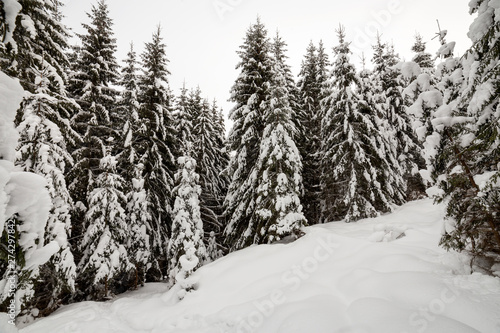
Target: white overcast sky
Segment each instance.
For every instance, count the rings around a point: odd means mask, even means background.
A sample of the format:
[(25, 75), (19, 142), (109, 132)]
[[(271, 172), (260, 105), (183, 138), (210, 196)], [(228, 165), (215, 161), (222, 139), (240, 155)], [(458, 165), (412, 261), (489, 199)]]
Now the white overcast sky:
[[(396, 50), (403, 59), (411, 60), (415, 32), (419, 32), (427, 42), (427, 50), (434, 55), (439, 47), (438, 41), (432, 39), (437, 31), (436, 19), (439, 19), (442, 29), (448, 30), (448, 41), (457, 41), (457, 54), (462, 54), (471, 45), (466, 33), (473, 19), (468, 12), (468, 0), (274, 0), (107, 0), (118, 44), (118, 61), (124, 60), (132, 40), (138, 53), (142, 52), (144, 42), (149, 41), (157, 25), (161, 24), (169, 60), (170, 85), (176, 95), (185, 79), (188, 88), (199, 86), (206, 97), (215, 98), (227, 114), (232, 105), (228, 100), (231, 87), (238, 74), (235, 67), (239, 59), (236, 53), (244, 38), (246, 31), (259, 15), (272, 37), (277, 29), (288, 44), (289, 62), (296, 76), (299, 72), (302, 59), (310, 39), (315, 43), (322, 39), (331, 58), (332, 48), (338, 41), (334, 30), (341, 24), (345, 26), (348, 38), (358, 53), (353, 60), (359, 65), (358, 57), (362, 51), (371, 60), (371, 48), (376, 30), (381, 31), (383, 40), (393, 42)], [(85, 13), (90, 11), (92, 4), (96, 4), (97, 0), (63, 0), (66, 25), (75, 32), (83, 32), (81, 22), (89, 22)]]

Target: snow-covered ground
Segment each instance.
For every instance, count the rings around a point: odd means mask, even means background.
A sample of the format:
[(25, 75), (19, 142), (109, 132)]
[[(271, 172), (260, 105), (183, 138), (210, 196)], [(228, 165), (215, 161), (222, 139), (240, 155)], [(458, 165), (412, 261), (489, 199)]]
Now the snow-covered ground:
[(462, 255), (447, 252), (438, 247), (444, 212), (443, 206), (433, 206), (430, 199), (410, 203), (398, 209), (392, 214), (355, 223), (332, 223), (308, 228), (305, 236), (293, 243), (257, 246), (233, 253), (196, 271), (200, 282), (197, 290), (178, 302), (176, 287), (169, 291), (163, 283), (149, 284), (140, 290), (124, 294), (109, 302), (87, 302), (66, 306), (47, 318), (42, 319), (20, 330), (21, 333), (92, 332), (150, 332), (154, 333), (167, 332), (267, 332), (278, 333), (309, 332), (313, 333), (416, 332), (467, 332), (500, 333), (500, 278), (470, 272), (468, 260)]

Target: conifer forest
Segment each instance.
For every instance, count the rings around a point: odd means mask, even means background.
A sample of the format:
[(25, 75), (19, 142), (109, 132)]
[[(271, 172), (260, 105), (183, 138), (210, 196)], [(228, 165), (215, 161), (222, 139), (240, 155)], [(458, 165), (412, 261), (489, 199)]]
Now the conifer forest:
[[(474, 19), (468, 34), (473, 46), (459, 56), (446, 30), (436, 27), (440, 48), (432, 51), (420, 34), (413, 35), (412, 59), (402, 59), (390, 38), (380, 33), (360, 66), (344, 25), (336, 23), (330, 40), (305, 44), (299, 73), (291, 69), (286, 36), (269, 32), (262, 17), (255, 18), (234, 48), (239, 60), (234, 65), (238, 73), (228, 94), (232, 109), (225, 110), (199, 87), (185, 85), (177, 91), (170, 87), (169, 33), (159, 25), (152, 31), (143, 31), (149, 39), (143, 46), (115, 38), (113, 15), (106, 0), (96, 0), (86, 13), (82, 33), (75, 34), (63, 24), (65, 8), (61, 0), (0, 0), (0, 333), (9, 332), (257, 332), (500, 332), (500, 4), (499, 0), (473, 0), (464, 8)], [(145, 313), (162, 306), (143, 303), (163, 300), (168, 313), (184, 313), (158, 323), (155, 317), (117, 326), (98, 326), (98, 310), (86, 321), (76, 315), (85, 309), (107, 303), (123, 310), (135, 293)], [(324, 298), (325, 292), (314, 292), (314, 282), (345, 294), (339, 298), (351, 325), (315, 320), (323, 311), (340, 316)], [(396, 319), (402, 305), (359, 304), (383, 285), (388, 302), (411, 297), (402, 327)], [(423, 272), (441, 281), (461, 281), (445, 288), (410, 282)], [(387, 274), (395, 266), (408, 268), (414, 275), (387, 276), (385, 284), (376, 277), (361, 279), (362, 274)], [(475, 310), (469, 293), (491, 297), (484, 310)], [(300, 299), (308, 299), (311, 317), (289, 310)], [(130, 45), (125, 59), (117, 59), (117, 43)], [(315, 244), (324, 244), (326, 236), (338, 245), (311, 252)], [(209, 314), (206, 298), (224, 296)], [(75, 320), (74, 329), (56, 320), (65, 314)], [(388, 306), (378, 326), (369, 318)], [(410, 289), (418, 289), (425, 300), (411, 295)], [(318, 299), (300, 297), (308, 289)], [(399, 260), (394, 259), (399, 246), (405, 246)], [(429, 306), (428, 318), (421, 313), (422, 306)], [(310, 253), (316, 260), (298, 259)], [(398, 292), (401, 279), (409, 284)], [(116, 309), (125, 318), (133, 313)], [(294, 331), (286, 323), (298, 322)], [(276, 287), (282, 296), (272, 296)]]

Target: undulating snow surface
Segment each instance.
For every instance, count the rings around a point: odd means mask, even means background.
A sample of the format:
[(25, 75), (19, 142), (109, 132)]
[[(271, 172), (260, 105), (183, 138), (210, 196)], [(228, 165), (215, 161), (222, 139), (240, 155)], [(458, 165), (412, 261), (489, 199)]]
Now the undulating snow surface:
[(66, 306), (47, 318), (42, 319), (20, 330), (21, 333), (90, 332), (194, 332), (204, 333), (219, 332), (263, 332), (278, 333), (309, 332), (314, 333), (351, 332), (355, 333), (466, 332), (500, 332), (500, 278), (470, 272), (468, 260), (462, 255), (447, 252), (437, 246), (443, 223), (444, 206), (433, 206), (431, 199), (407, 204), (389, 215), (353, 223), (333, 223), (306, 228), (306, 235), (293, 243), (257, 246), (233, 253), (200, 269), (195, 273), (199, 278), (199, 289), (178, 301), (178, 286), (168, 292), (165, 283), (149, 284), (140, 290), (121, 295), (115, 300), (103, 303), (87, 302)]

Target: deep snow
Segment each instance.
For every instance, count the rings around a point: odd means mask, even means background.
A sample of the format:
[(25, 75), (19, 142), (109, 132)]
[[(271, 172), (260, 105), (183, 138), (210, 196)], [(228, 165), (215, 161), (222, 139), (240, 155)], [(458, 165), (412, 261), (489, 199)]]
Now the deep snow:
[(469, 263), (465, 255), (444, 251), (438, 244), (443, 223), (444, 207), (433, 205), (431, 200), (422, 200), (407, 204), (388, 215), (355, 223), (333, 223), (306, 228), (306, 235), (293, 243), (255, 246), (231, 254), (199, 269), (195, 274), (199, 279), (198, 289), (179, 302), (177, 296), (178, 286), (167, 292), (166, 284), (158, 283), (148, 284), (142, 289), (124, 294), (109, 302), (86, 302), (65, 306), (52, 315), (21, 329), (20, 333), (93, 332), (150, 332), (154, 333), (167, 332), (269, 332), (275, 333), (312, 332), (316, 333), (349, 332), (358, 333), (465, 332), (500, 333), (500, 278), (476, 273), (470, 274)]

